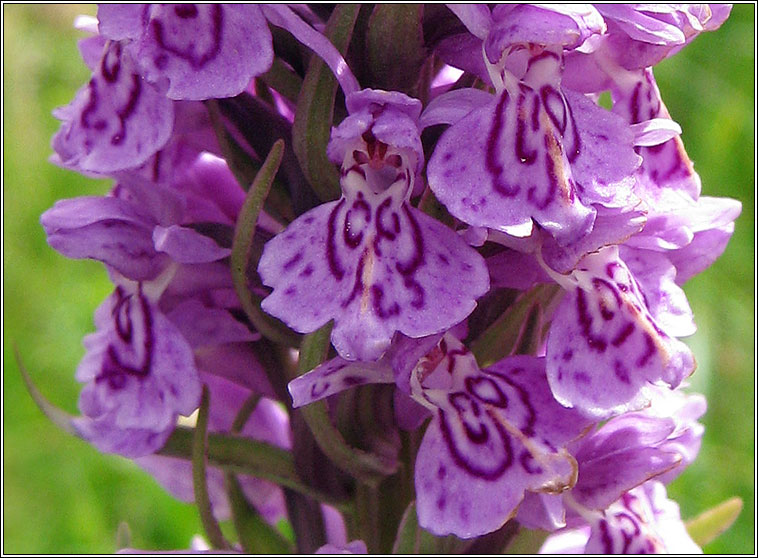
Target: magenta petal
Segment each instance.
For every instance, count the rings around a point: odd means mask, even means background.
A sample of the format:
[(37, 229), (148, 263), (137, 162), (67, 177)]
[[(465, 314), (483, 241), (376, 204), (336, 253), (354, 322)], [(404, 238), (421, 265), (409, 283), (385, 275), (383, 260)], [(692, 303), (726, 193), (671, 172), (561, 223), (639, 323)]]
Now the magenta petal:
[(71, 104), (55, 114), (64, 120), (60, 129), (53, 139), (52, 144), (63, 165), (83, 171), (107, 173), (139, 166), (166, 144), (171, 133), (173, 122), (173, 104), (139, 75), (130, 56), (124, 52), (121, 43), (109, 42), (100, 63), (87, 86), (79, 90)]
[(189, 415), (196, 409), (200, 396), (200, 384), (191, 348), (178, 330), (142, 293), (139, 286), (136, 293), (130, 293), (123, 287), (119, 287), (96, 311), (97, 332), (86, 337), (84, 342), (87, 352), (77, 368), (77, 380), (87, 383), (80, 396), (79, 406), (84, 416), (79, 422), (82, 432), (97, 447), (104, 451), (114, 451), (130, 457), (152, 453), (160, 447), (175, 426), (178, 415)]
[(167, 316), (176, 326), (193, 348), (238, 342), (253, 341), (260, 338), (260, 334), (255, 334), (249, 330), (247, 326), (233, 318), (229, 312), (220, 308), (206, 307), (198, 298), (190, 298), (172, 309)]
[(47, 234), (47, 240), (51, 247), (70, 258), (91, 258), (106, 263), (130, 279), (139, 280), (151, 279), (158, 275), (168, 262), (166, 255), (156, 253), (152, 245), (151, 233), (154, 223), (151, 217), (142, 212), (133, 204), (115, 197), (82, 197), (59, 201), (41, 216), (40, 221)]

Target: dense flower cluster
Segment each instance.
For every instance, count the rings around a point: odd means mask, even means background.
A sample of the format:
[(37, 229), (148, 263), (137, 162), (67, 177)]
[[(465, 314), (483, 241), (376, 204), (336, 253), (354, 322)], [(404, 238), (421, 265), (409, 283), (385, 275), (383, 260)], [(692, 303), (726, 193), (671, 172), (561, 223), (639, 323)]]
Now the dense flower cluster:
[[(101, 5), (96, 19), (79, 21), (93, 35), (79, 44), (93, 77), (56, 116), (63, 122), (53, 141), (54, 162), (70, 169), (116, 180), (108, 196), (62, 200), (41, 217), (51, 247), (69, 257), (103, 262), (116, 289), (98, 310), (76, 378), (84, 384), (74, 428), (101, 450), (133, 458), (179, 498), (193, 500), (192, 464), (176, 452), (177, 427), (200, 406), (202, 386), (210, 393), (209, 428), (219, 448), (242, 439), (292, 458), (296, 472), (287, 484), (253, 458), (211, 462), (206, 481), (214, 514), (232, 514), (227, 473), (236, 472), (246, 499), (270, 526), (289, 518), (300, 550), (355, 551), (387, 551), (385, 532), (398, 545), (412, 520), (432, 535), (473, 539), (513, 525), (550, 532), (544, 552), (697, 552), (664, 488), (698, 454), (705, 400), (681, 390), (696, 367), (692, 352), (681, 340), (696, 330), (682, 284), (722, 254), (741, 209), (738, 201), (700, 196), (700, 183), (657, 88), (651, 67), (727, 19), (728, 5), (464, 5), (436, 6)], [(376, 508), (379, 534), (372, 539), (360, 525), (348, 533), (334, 504), (362, 497), (366, 486), (386, 492), (404, 515)], [(293, 409), (324, 399), (328, 426), (322, 433)], [(275, 179), (261, 179), (269, 161), (281, 138), (285, 145)], [(305, 357), (326, 331), (320, 359), (304, 367)], [(413, 485), (400, 490), (395, 470), (414, 470)], [(261, 212), (250, 213), (251, 200), (269, 187)], [(250, 398), (258, 404), (240, 425), (236, 416)], [(240, 240), (241, 223), (253, 218), (253, 237)], [(314, 511), (303, 504), (303, 490), (323, 504)], [(309, 513), (322, 525), (318, 534), (300, 520)], [(233, 263), (243, 241), (244, 266)], [(609, 91), (610, 109), (599, 101)]]

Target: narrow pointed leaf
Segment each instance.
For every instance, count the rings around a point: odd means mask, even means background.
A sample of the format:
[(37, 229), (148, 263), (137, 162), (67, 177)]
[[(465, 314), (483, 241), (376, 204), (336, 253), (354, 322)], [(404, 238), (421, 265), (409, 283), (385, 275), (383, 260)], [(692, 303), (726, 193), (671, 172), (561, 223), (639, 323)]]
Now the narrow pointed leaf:
[[(340, 194), (339, 177), (337, 170), (327, 157), (326, 148), (330, 136), (337, 88), (337, 81), (328, 67), (319, 57), (313, 56), (309, 65), (298, 101), (293, 129), (293, 146), (303, 172), (321, 201), (330, 201), (338, 198)], [(347, 49), (361, 5), (340, 4), (334, 10), (323, 33), (344, 56)]]
[(247, 269), (257, 267), (257, 262), (251, 260), (253, 239), (258, 216), (262, 208), (281, 160), (284, 148), (284, 141), (278, 140), (267, 157), (248, 192), (236, 224), (231, 256), (231, 269), (234, 286), (246, 315), (261, 334), (275, 342), (290, 346), (297, 346), (300, 338), (282, 323), (264, 313), (260, 307), (261, 299), (253, 294), (248, 285)]
[(714, 540), (731, 526), (737, 518), (742, 510), (743, 506), (742, 500), (738, 497), (733, 497), (704, 512), (692, 519), (686, 522), (686, 528), (695, 543), (702, 547)]
[[(208, 463), (223, 470), (252, 476), (275, 483), (340, 509), (344, 508), (344, 503), (305, 485), (297, 474), (292, 456), (288, 451), (263, 442), (259, 442), (246, 437), (225, 434), (211, 433), (208, 437)], [(177, 427), (167, 442), (158, 454), (176, 458), (191, 459), (193, 428)]]

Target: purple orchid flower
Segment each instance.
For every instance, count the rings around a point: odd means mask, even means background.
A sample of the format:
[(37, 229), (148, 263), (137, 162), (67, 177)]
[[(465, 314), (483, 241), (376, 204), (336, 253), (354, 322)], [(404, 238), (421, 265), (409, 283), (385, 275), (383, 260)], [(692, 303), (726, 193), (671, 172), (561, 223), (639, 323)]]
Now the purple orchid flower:
[[(548, 231), (564, 246), (576, 241), (592, 230), (596, 212), (593, 203), (616, 208), (634, 205), (632, 174), (641, 161), (633, 151), (633, 134), (624, 122), (596, 105), (592, 100), (561, 87), (564, 49), (577, 47), (586, 38), (603, 30), (602, 19), (594, 12), (520, 6), (496, 9), (484, 41), (485, 60), (496, 95), (462, 118), (442, 135), (429, 162), (428, 175), (430, 187), (452, 214), (471, 225), (487, 227), (518, 237), (530, 236), (534, 221)], [(531, 25), (537, 11), (545, 19), (542, 26)], [(443, 103), (444, 94), (434, 101)]]
[(199, 100), (234, 96), (245, 90), (252, 78), (268, 70), (273, 60), (271, 36), (259, 6), (222, 4), (210, 5), (183, 4), (171, 5), (150, 4), (106, 5), (98, 7), (99, 31), (105, 38), (116, 41), (123, 41), (125, 50), (129, 51), (139, 67), (140, 74), (146, 81), (156, 84), (170, 100)]
[(527, 491), (558, 493), (571, 487), (576, 482), (576, 463), (564, 448), (592, 423), (575, 411), (563, 407), (552, 397), (544, 372), (544, 359), (527, 356), (510, 357), (485, 370), (480, 370), (473, 356), (457, 339), (448, 334), (397, 344), (380, 362), (350, 363), (338, 357), (289, 383), (294, 406), (300, 406), (359, 384), (396, 382), (400, 390), (407, 389), (412, 399), (432, 417), (420, 446), (415, 467), (415, 477), (419, 525), (437, 535), (453, 534), (466, 539), (496, 530), (512, 517)]
[(421, 103), (402, 94), (366, 90), (347, 97), (351, 114), (333, 133), (328, 152), (332, 160), (341, 162), (342, 199), (322, 205), (302, 215), (266, 245), (258, 269), (264, 284), (274, 288), (261, 307), (299, 332), (312, 332), (334, 318), (332, 341), (339, 354), (350, 360), (376, 360), (388, 347), (395, 330), (415, 338), (435, 334), (463, 320), (475, 308), (475, 299), (487, 292), (489, 285), (483, 259), (453, 231), (410, 205), (409, 201), (423, 158), (417, 123)]
[(547, 342), (547, 374), (555, 397), (564, 405), (575, 406), (589, 415), (600, 418), (641, 407), (650, 399), (646, 392), (648, 384), (663, 381), (673, 389), (694, 371), (694, 359), (687, 346), (663, 330), (651, 314), (639, 285), (625, 263), (618, 257), (618, 247), (607, 247), (585, 257), (569, 278), (552, 274), (569, 292), (555, 312)]

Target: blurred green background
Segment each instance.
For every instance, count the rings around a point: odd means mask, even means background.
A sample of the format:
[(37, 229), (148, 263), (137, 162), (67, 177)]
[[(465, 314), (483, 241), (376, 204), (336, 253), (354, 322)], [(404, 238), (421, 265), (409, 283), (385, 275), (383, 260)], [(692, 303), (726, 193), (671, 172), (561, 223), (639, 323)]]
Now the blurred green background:
[[(82, 355), (81, 336), (92, 331), (92, 312), (111, 290), (100, 263), (66, 260), (47, 246), (38, 216), (60, 198), (104, 194), (109, 183), (88, 179), (48, 164), (49, 142), (58, 125), (50, 110), (68, 103), (90, 76), (76, 51), (76, 39), (84, 35), (71, 26), (76, 14), (95, 14), (94, 6), (14, 5), (3, 5), (3, 281), (4, 295), (3, 318), (3, 552), (8, 553), (113, 553), (117, 527), (122, 520), (130, 525), (134, 547), (158, 549), (187, 548), (192, 535), (201, 531), (195, 509), (170, 498), (151, 478), (124, 459), (106, 455), (56, 429), (41, 414), (23, 388), (11, 350), (15, 342), (37, 384), (50, 399), (73, 413), (80, 388), (72, 375)], [(682, 125), (684, 143), (702, 178), (704, 195), (727, 196), (743, 201), (743, 211), (728, 249), (714, 266), (685, 285), (700, 330), (688, 340), (700, 365), (691, 380), (693, 389), (706, 394), (709, 402), (704, 443), (698, 460), (669, 489), (687, 518), (736, 494), (746, 505), (735, 526), (704, 550), (715, 553), (754, 553), (755, 362), (754, 357), (754, 193), (755, 150), (754, 137), (754, 5), (738, 5), (720, 30), (700, 36), (682, 52), (656, 67), (656, 76), (665, 101), (674, 119)]]

